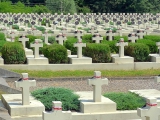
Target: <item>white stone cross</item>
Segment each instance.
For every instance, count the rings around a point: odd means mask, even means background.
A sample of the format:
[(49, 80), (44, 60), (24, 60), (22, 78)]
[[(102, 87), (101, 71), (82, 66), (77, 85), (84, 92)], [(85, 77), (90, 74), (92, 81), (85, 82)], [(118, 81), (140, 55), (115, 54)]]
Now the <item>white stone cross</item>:
[(31, 86), (36, 86), (36, 81), (34, 80), (28, 80), (28, 73), (22, 73), (22, 77), (23, 76), (21, 81), (15, 81), (15, 84), (16, 88), (17, 88), (21, 87), (22, 89), (22, 105), (29, 105), (30, 103), (29, 98), (30, 94), (29, 89)]
[(119, 42), (120, 43), (116, 43), (116, 46), (119, 46), (119, 57), (124, 57), (124, 46), (128, 46), (128, 43), (123, 41), (125, 40), (122, 38), (121, 38)]
[(157, 99), (155, 98), (147, 98), (146, 103), (147, 101), (146, 106), (147, 107), (142, 108), (138, 108), (137, 111), (138, 116), (142, 117), (146, 117), (146, 120), (159, 120), (160, 110), (159, 106), (158, 108), (157, 105)]
[(127, 40), (131, 40), (132, 43), (135, 43), (136, 40), (138, 40), (138, 35), (137, 37), (135, 33), (131, 33), (131, 36), (127, 38), (129, 39)]
[(122, 29), (120, 28), (116, 31), (118, 32), (121, 37), (122, 35)]
[(14, 42), (16, 34), (12, 31), (11, 31), (10, 35), (11, 39), (11, 42)]
[(96, 32), (98, 31), (96, 30), (95, 30), (92, 26), (90, 31), (92, 35)]
[(42, 40), (38, 39), (35, 39), (35, 43), (34, 44), (30, 44), (31, 47), (34, 47), (34, 58), (39, 58), (39, 48), (42, 47), (43, 47), (43, 45)]
[(110, 41), (114, 40), (111, 38), (115, 35), (114, 34), (111, 29), (110, 31), (109, 29), (109, 33), (105, 33), (107, 34), (105, 35), (109, 37), (109, 41)]
[(86, 47), (86, 43), (84, 43), (78, 42), (74, 44), (74, 47), (77, 47), (77, 57), (80, 58), (82, 57), (82, 47)]
[(58, 41), (59, 44), (63, 45), (63, 42), (66, 41), (67, 38), (61, 33), (60, 32), (58, 36), (57, 34), (57, 38), (56, 36), (55, 40)]
[(83, 35), (82, 31), (77, 30), (77, 34), (76, 32), (75, 35), (77, 38), (77, 39), (81, 39), (81, 38)]
[(139, 39), (143, 39), (143, 36), (146, 34), (141, 30), (138, 31), (140, 32), (136, 34), (139, 36)]
[(149, 35), (151, 32), (152, 31), (148, 28), (145, 29), (146, 35)]
[(101, 77), (101, 72), (99, 71), (94, 71), (94, 75), (92, 79), (88, 79), (87, 83), (88, 81), (88, 85), (92, 86), (91, 85), (93, 86), (93, 101), (96, 102), (101, 102), (101, 94), (102, 90), (101, 92), (102, 87), (101, 89), (102, 85), (106, 84), (107, 86), (108, 84), (108, 79), (107, 78), (103, 79)]
[(160, 42), (156, 42), (157, 47), (158, 45), (159, 53), (159, 57), (160, 55)]
[(98, 33), (94, 35), (96, 36), (91, 38), (93, 39), (92, 40), (96, 42), (97, 43), (101, 43), (99, 42), (103, 40), (103, 36), (102, 38)]
[(42, 119), (45, 120), (71, 120), (72, 119), (72, 115), (71, 111), (62, 111), (62, 103), (59, 101), (52, 101), (53, 107), (52, 108), (52, 112), (49, 112), (43, 111), (42, 115)]
[(19, 41), (21, 41), (24, 48), (25, 50), (26, 46), (26, 41), (29, 41), (29, 38), (26, 38), (24, 34), (23, 33), (22, 38), (19, 38)]
[(43, 33), (42, 36), (44, 36), (45, 40), (44, 39), (45, 44), (48, 44), (48, 37), (52, 35), (48, 34), (48, 32), (46, 30), (44, 35)]

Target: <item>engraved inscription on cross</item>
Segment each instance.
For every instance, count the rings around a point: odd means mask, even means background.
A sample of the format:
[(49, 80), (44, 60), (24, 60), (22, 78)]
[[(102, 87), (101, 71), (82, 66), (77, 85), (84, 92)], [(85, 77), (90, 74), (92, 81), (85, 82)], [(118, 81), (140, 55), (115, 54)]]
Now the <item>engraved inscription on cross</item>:
[(22, 77), (23, 75), (22, 80), (18, 81), (15, 81), (15, 84), (16, 88), (17, 88), (21, 87), (22, 89), (22, 105), (29, 105), (30, 103), (29, 98), (30, 94), (29, 89), (31, 86), (36, 86), (36, 81), (34, 80), (28, 80), (28, 73), (22, 73)]
[(119, 42), (120, 43), (116, 43), (116, 46), (119, 46), (119, 57), (124, 57), (124, 47), (129, 45), (128, 44), (126, 41), (125, 43), (123, 38), (121, 38)]
[(62, 103), (59, 101), (52, 101), (53, 107), (52, 108), (52, 112), (49, 112), (43, 111), (42, 115), (42, 119), (45, 120), (71, 120), (72, 119), (72, 115), (71, 111), (62, 111)]
[(157, 106), (157, 99), (155, 98), (147, 98), (146, 103), (147, 101), (146, 106), (147, 107), (142, 108), (138, 108), (137, 111), (138, 116), (143, 117), (147, 118), (145, 119), (148, 120), (159, 120), (160, 111), (160, 107)]
[(22, 38), (19, 38), (19, 41), (21, 41), (24, 48), (25, 50), (26, 46), (26, 41), (29, 41), (29, 38), (26, 38), (24, 33), (22, 36)]
[(34, 44), (30, 44), (31, 47), (34, 47), (34, 58), (39, 58), (39, 48), (42, 47), (43, 47), (43, 45), (42, 40), (38, 39), (35, 39), (35, 40)]
[(92, 85), (93, 87), (93, 101), (96, 102), (101, 102), (101, 94), (102, 90), (101, 92), (102, 88), (101, 89), (102, 85), (106, 84), (107, 86), (108, 84), (108, 79), (107, 78), (103, 79), (101, 77), (101, 72), (99, 71), (94, 71), (94, 75), (92, 79), (88, 79), (87, 83), (88, 81), (88, 85)]
[(159, 50), (159, 57), (160, 55), (160, 42), (156, 42), (156, 44)]

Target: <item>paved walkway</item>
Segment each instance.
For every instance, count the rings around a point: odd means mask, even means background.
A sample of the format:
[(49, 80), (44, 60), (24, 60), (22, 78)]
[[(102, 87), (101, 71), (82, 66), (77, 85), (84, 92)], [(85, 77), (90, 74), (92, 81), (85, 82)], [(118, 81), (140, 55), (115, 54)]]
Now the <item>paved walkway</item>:
[[(160, 83), (156, 83), (154, 79), (154, 77), (136, 77), (132, 78), (108, 78), (109, 80), (109, 84), (107, 85), (103, 85), (102, 87), (102, 91), (103, 93), (108, 92), (127, 92), (128, 90), (132, 90), (149, 89), (155, 89), (160, 90)], [(91, 91), (93, 89), (92, 86), (88, 86), (87, 83), (87, 79), (89, 78), (55, 78), (51, 79), (36, 79), (37, 81), (37, 86), (35, 87), (31, 87), (30, 90), (32, 91), (36, 89), (48, 87), (62, 87), (72, 89), (74, 91)], [(14, 81), (16, 80), (9, 80), (8, 78), (7, 82), (10, 87), (15, 88)], [(20, 88), (19, 90), (21, 90)]]

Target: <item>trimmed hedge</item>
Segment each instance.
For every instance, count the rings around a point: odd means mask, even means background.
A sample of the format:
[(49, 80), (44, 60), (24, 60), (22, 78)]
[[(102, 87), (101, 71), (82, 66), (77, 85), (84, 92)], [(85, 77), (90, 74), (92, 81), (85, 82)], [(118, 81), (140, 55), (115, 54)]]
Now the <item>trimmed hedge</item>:
[(154, 35), (147, 35), (143, 37), (145, 38), (144, 39), (152, 40), (152, 41), (156, 42), (160, 42), (160, 36), (156, 35), (158, 36)]
[(74, 43), (78, 42), (77, 41), (77, 38), (73, 37), (67, 37), (67, 39), (64, 43), (64, 45), (67, 49), (71, 50), (71, 54), (74, 55), (78, 54), (77, 53), (77, 49), (78, 48), (74, 47)]
[(48, 45), (44, 46), (43, 51), (44, 56), (48, 58), (50, 64), (51, 63), (55, 64), (64, 63), (68, 63), (67, 53), (67, 49), (63, 46), (59, 44), (51, 44), (53, 45)]
[(84, 56), (87, 56), (92, 58), (92, 62), (95, 63), (106, 63), (111, 62), (111, 55), (109, 46), (106, 44), (101, 44), (89, 43), (88, 42), (87, 47), (85, 47), (83, 52)]
[(140, 107), (140, 108), (144, 106), (146, 104), (145, 100), (141, 97), (135, 94), (129, 92), (127, 93), (122, 93), (120, 92), (116, 93), (112, 92), (114, 93), (107, 93), (103, 95), (106, 97), (107, 97), (113, 101), (116, 102), (117, 106), (117, 110), (135, 110)]
[(136, 41), (138, 42), (136, 43), (142, 43), (148, 46), (150, 51), (150, 53), (157, 53), (158, 49), (157, 45), (156, 47), (156, 42), (153, 41), (148, 39), (141, 39)]
[(3, 45), (7, 42), (5, 37), (4, 33), (1, 33), (0, 31), (0, 52), (1, 52)]
[(18, 42), (7, 42), (7, 44), (6, 42), (2, 48), (2, 58), (4, 59), (4, 63), (7, 64), (21, 64), (25, 63), (26, 59), (25, 52), (22, 44)]
[(117, 47), (116, 45), (117, 41), (108, 41), (104, 40), (100, 43), (109, 45), (111, 53), (118, 53), (119, 49), (118, 45)]
[(80, 108), (80, 101), (78, 100), (79, 96), (73, 93), (74, 92), (68, 89), (62, 88), (55, 88), (51, 87), (49, 88), (39, 89), (32, 92), (31, 93), (32, 96), (35, 97), (35, 98), (43, 103), (45, 107), (45, 109), (51, 111), (52, 109), (52, 101), (61, 101), (62, 103), (62, 109), (65, 110), (79, 110)]
[(82, 35), (82, 39), (84, 43), (93, 43), (92, 39), (92, 35), (91, 34), (87, 34), (83, 36)]
[(137, 62), (144, 62), (149, 60), (149, 47), (147, 45), (140, 43), (130, 43), (129, 45), (125, 47), (125, 55), (127, 55), (133, 57), (134, 57), (134, 61)]

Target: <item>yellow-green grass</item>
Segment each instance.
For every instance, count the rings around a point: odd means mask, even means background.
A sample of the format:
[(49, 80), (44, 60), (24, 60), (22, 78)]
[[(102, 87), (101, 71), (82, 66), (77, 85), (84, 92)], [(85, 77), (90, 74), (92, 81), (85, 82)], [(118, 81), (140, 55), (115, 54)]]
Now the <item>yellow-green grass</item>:
[[(84, 77), (93, 76), (93, 70), (77, 70), (71, 71), (67, 70), (61, 71), (41, 71), (25, 70), (11, 70), (18, 73), (28, 73), (29, 75), (29, 77), (45, 78), (62, 77)], [(121, 70), (101, 70), (102, 74), (102, 76), (109, 77), (129, 77), (146, 76), (152, 76), (159, 75), (160, 73), (160, 69), (149, 69), (145, 70), (127, 70), (129, 71)]]

